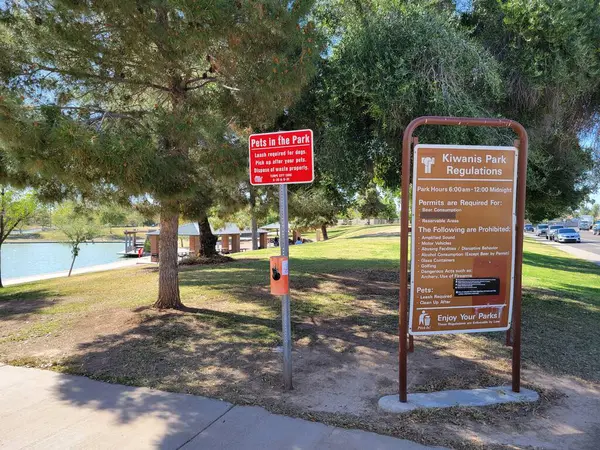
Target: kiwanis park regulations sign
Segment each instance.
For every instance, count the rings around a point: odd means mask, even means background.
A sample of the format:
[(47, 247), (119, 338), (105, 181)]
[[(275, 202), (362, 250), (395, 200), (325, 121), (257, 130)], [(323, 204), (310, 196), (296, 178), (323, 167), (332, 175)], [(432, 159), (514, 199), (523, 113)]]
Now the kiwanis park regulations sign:
[(311, 183), (314, 179), (314, 166), (313, 133), (309, 128), (305, 130), (285, 131), (279, 132), (256, 134), (250, 136), (249, 141), (250, 181), (252, 185), (267, 185), (301, 183)]
[(511, 147), (462, 146), (428, 145), (420, 144), (414, 150), (411, 282), (411, 297), (409, 323), (409, 333), (413, 335), (496, 331), (509, 330), (512, 312), (514, 279), (517, 161), (517, 148)]

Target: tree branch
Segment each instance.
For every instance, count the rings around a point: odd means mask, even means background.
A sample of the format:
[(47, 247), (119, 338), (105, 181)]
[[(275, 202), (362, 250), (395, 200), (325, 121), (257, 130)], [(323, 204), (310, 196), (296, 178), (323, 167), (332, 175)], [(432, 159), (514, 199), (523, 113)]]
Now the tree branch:
[(225, 85), (226, 84), (221, 84), (221, 86), (225, 87), (225, 88), (230, 90), (233, 91), (241, 91), (241, 89)]
[(92, 113), (96, 113), (105, 114), (118, 117), (120, 116), (125, 117), (134, 117), (131, 115), (143, 115), (149, 112), (142, 110), (124, 111), (122, 112), (105, 110), (97, 107), (82, 107), (68, 106), (52, 105), (62, 110), (66, 110), (85, 111)]
[(110, 112), (105, 112), (99, 117), (94, 118), (89, 120), (88, 124), (93, 124), (98, 121), (100, 121), (100, 128), (105, 118), (126, 119), (135, 120), (133, 121), (140, 119), (137, 117), (125, 114), (116, 113)]
[(199, 81), (208, 80), (215, 80), (218, 78), (216, 77), (197, 77), (189, 80), (187, 80), (186, 85), (188, 85)]
[(198, 85), (184, 88), (186, 91), (190, 91), (201, 88), (212, 82), (216, 82), (218, 80), (215, 78), (210, 78), (212, 79), (208, 79), (204, 82)]
[(21, 219), (19, 219), (10, 227), (8, 227), (8, 231), (7, 231), (5, 236), (3, 240), (3, 241), (8, 237), (21, 221)]
[(123, 84), (128, 84), (147, 87), (169, 92), (172, 90), (170, 88), (157, 84), (148, 82), (129, 79), (106, 76), (84, 72), (79, 72), (71, 70), (67, 70), (36, 64), (36, 72), (41, 70), (59, 74), (82, 78), (90, 78), (108, 82)]

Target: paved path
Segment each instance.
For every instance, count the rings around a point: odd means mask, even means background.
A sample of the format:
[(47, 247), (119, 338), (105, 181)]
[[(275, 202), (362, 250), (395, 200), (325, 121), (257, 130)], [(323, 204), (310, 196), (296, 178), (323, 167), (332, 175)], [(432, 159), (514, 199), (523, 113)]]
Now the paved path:
[(0, 448), (13, 449), (112, 449), (116, 448), (139, 449), (155, 448), (176, 449), (303, 450), (307, 449), (372, 450), (420, 450), (430, 448), (412, 442), (363, 431), (342, 429), (298, 419), (272, 414), (262, 408), (238, 406), (225, 402), (196, 396), (102, 383), (82, 377), (65, 375), (43, 370), (14, 367), (0, 364)]
[(592, 253), (596, 255), (598, 261), (600, 261), (600, 235), (595, 235), (590, 231), (581, 231), (580, 234), (582, 241), (580, 244), (567, 244), (570, 246), (574, 246), (579, 249)]
[[(124, 258), (116, 262), (100, 265), (86, 267), (73, 270), (72, 275), (76, 275), (95, 272), (99, 272), (135, 266), (138, 264), (152, 264), (149, 256), (141, 258)], [(3, 285), (7, 286), (45, 280), (66, 277), (68, 276), (68, 271), (63, 271), (52, 273), (16, 278), (10, 278), (3, 281)]]

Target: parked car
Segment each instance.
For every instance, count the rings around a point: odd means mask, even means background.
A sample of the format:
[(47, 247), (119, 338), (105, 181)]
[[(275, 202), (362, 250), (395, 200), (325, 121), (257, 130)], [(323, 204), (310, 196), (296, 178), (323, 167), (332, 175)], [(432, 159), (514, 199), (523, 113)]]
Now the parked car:
[(555, 234), (555, 240), (561, 243), (570, 242), (575, 242), (580, 243), (581, 241), (580, 234), (573, 228), (560, 228)]
[(589, 231), (592, 227), (592, 223), (584, 220), (579, 222), (579, 227), (578, 225), (579, 231)]
[(548, 228), (548, 225), (546, 224), (538, 224), (536, 227), (535, 231), (535, 235), (538, 236), (545, 236), (547, 232)]
[(534, 228), (532, 224), (526, 224), (524, 227), (524, 231), (527, 232), (534, 232)]
[(560, 229), (565, 227), (562, 224), (560, 225), (550, 225), (547, 231), (546, 235), (546, 239), (550, 240), (554, 240), (556, 232)]
[(598, 221), (593, 225), (592, 230), (594, 235), (599, 235), (600, 233), (600, 221)]

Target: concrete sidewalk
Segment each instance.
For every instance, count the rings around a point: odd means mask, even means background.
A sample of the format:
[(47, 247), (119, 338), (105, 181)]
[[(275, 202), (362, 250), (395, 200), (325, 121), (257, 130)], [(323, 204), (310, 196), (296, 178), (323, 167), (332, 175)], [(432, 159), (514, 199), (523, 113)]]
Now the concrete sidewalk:
[(102, 383), (82, 377), (65, 375), (47, 371), (0, 365), (0, 448), (67, 449), (159, 448), (170, 449), (255, 449), (268, 450), (338, 449), (343, 450), (374, 449), (417, 450), (430, 448), (408, 441), (357, 430), (346, 430), (298, 419), (272, 414), (262, 408), (238, 406), (225, 402), (196, 396)]

